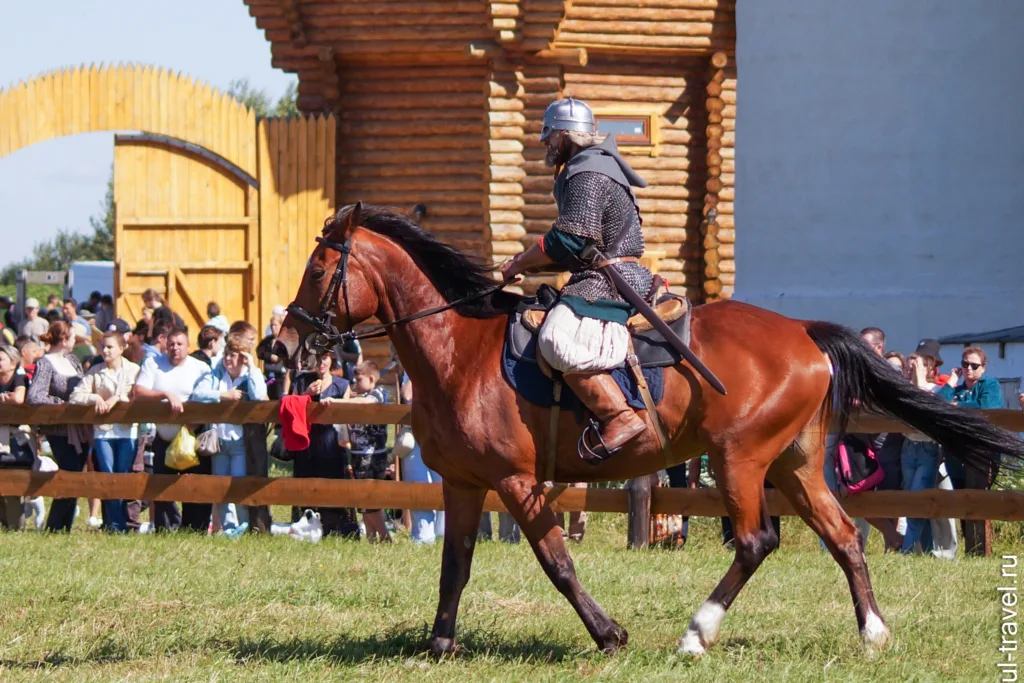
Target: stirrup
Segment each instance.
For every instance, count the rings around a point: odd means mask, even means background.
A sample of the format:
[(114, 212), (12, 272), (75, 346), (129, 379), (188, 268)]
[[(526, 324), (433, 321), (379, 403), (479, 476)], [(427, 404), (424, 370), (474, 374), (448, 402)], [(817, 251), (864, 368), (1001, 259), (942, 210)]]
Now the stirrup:
[[(613, 455), (622, 449), (622, 446), (613, 450), (608, 449), (601, 436), (600, 429), (600, 425), (595, 419), (591, 418), (580, 437), (577, 446), (578, 456), (586, 463), (593, 466), (599, 465), (607, 460)], [(588, 442), (588, 434), (593, 433), (592, 439), (596, 439), (597, 444), (593, 446)]]

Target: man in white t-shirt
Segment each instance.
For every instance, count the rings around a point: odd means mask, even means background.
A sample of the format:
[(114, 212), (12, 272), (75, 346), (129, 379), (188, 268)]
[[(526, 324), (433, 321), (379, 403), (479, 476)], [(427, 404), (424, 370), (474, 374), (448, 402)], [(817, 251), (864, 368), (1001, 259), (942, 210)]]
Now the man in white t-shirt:
[(39, 301), (35, 298), (28, 298), (25, 302), (25, 317), (19, 325), (19, 335), (30, 336), (34, 341), (38, 341), (49, 329), (49, 322), (44, 318), (39, 315)]
[[(144, 361), (135, 386), (135, 399), (142, 401), (167, 401), (174, 413), (183, 412), (183, 402), (189, 400), (195, 387), (210, 368), (204, 363), (188, 355), (188, 337), (184, 330), (174, 329), (167, 335), (166, 355), (148, 358)], [(175, 503), (159, 501), (153, 504), (154, 529), (172, 529), (185, 528), (203, 532), (207, 531), (212, 509), (212, 504), (183, 503), (180, 514)], [(154, 474), (181, 474), (185, 473), (210, 474), (210, 458), (200, 458), (200, 465), (184, 471), (170, 470), (164, 463), (167, 448), (180, 429), (182, 425), (158, 424), (153, 445), (154, 460), (153, 469)]]

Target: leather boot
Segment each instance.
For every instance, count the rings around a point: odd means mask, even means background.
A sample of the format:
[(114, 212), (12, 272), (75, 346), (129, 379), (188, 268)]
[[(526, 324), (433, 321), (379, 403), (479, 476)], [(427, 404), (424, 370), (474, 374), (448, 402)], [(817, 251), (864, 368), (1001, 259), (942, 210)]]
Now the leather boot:
[(585, 405), (589, 408), (601, 425), (600, 436), (609, 454), (646, 430), (646, 424), (628, 404), (620, 388), (611, 375), (605, 372), (591, 374), (567, 373), (562, 377)]

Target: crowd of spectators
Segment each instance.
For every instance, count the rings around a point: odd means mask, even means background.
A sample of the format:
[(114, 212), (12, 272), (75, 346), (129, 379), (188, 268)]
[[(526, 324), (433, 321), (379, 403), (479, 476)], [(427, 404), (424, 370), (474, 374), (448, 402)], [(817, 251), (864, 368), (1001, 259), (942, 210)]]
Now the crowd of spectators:
[[(207, 306), (208, 321), (192, 336), (180, 318), (153, 289), (143, 293), (142, 319), (133, 327), (113, 315), (112, 299), (95, 293), (86, 305), (53, 297), (44, 310), (34, 298), (27, 299), (23, 319), (6, 318), (0, 348), (0, 403), (92, 405), (98, 416), (107, 414), (121, 401), (166, 402), (172, 411), (181, 412), (185, 402), (258, 401), (302, 394), (317, 402), (387, 403), (391, 400), (376, 363), (365, 361), (357, 341), (323, 358), (316, 372), (288, 371), (273, 347), (285, 316), (284, 307), (275, 307), (262, 341), (256, 328), (243, 320), (230, 323), (213, 301)], [(216, 443), (215, 451), (199, 457), (197, 466), (182, 470), (169, 468), (165, 456), (182, 425), (104, 424), (89, 425), (0, 426), (0, 467), (170, 474), (198, 473), (227, 476), (267, 476), (271, 452), (284, 463), (291, 462), (294, 477), (394, 479), (396, 468), (385, 425), (310, 425), (309, 447), (287, 451), (277, 430), (264, 425), (209, 424), (194, 427), (200, 443)], [(237, 537), (251, 530), (269, 532), (283, 525), (273, 523), (267, 508), (158, 501), (106, 500), (88, 502), (90, 526), (114, 532), (155, 532), (183, 530)], [(294, 509), (290, 521), (307, 525), (314, 517), (325, 533), (388, 543), (396, 524), (402, 524), (402, 511), (360, 510), (345, 508)], [(22, 530), (28, 517), (49, 531), (70, 531), (78, 512), (77, 499), (54, 499), (46, 516), (42, 500), (5, 497), (0, 508), (0, 526)], [(411, 511), (406, 517), (415, 543), (430, 543), (443, 534), (443, 514), (436, 511)], [(439, 481), (438, 475), (424, 466), (410, 431), (399, 433), (411, 481)], [(396, 362), (389, 366), (400, 378), (396, 398), (409, 403), (413, 386)]]

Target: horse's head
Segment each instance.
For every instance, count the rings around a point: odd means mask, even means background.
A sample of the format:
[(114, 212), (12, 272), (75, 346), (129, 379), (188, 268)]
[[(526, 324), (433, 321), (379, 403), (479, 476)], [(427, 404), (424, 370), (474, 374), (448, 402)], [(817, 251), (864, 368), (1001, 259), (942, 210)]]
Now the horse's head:
[(375, 315), (379, 305), (379, 299), (367, 270), (354, 253), (355, 231), (361, 224), (363, 208), (361, 202), (342, 208), (325, 222), (323, 232), (309, 258), (297, 293), (289, 308), (277, 341), (279, 353), (300, 367), (318, 362), (319, 357), (338, 343), (339, 332), (351, 331), (353, 326)]

